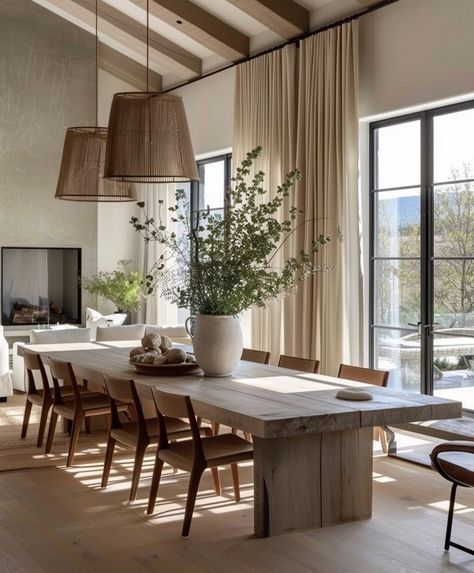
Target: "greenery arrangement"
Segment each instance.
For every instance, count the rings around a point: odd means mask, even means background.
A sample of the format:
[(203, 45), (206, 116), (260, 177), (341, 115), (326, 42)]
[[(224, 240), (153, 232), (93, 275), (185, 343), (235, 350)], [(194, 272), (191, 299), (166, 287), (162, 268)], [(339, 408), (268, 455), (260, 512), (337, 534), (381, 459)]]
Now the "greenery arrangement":
[(146, 291), (146, 281), (145, 277), (142, 273), (130, 270), (131, 260), (120, 260), (117, 264), (117, 268), (110, 272), (102, 271), (88, 279), (82, 279), (82, 286), (88, 291), (109, 300), (115, 304), (119, 312), (135, 311), (140, 308), (141, 301)]
[(253, 163), (261, 153), (261, 146), (247, 153), (233, 180), (233, 188), (226, 190), (226, 208), (223, 214), (215, 214), (208, 210), (190, 214), (189, 203), (183, 190), (176, 190), (176, 204), (168, 209), (172, 212), (171, 221), (176, 224), (176, 231), (171, 231), (165, 226), (162, 210), (164, 201), (159, 201), (159, 221), (147, 215), (145, 202), (137, 203), (142, 210), (142, 218), (132, 217), (130, 222), (146, 241), (157, 241), (164, 246), (164, 253), (150, 270), (146, 278), (148, 293), (152, 293), (157, 285), (163, 297), (183, 308), (190, 308), (202, 314), (217, 315), (236, 315), (254, 305), (264, 306), (267, 301), (284, 294), (296, 287), (297, 283), (327, 268), (314, 263), (315, 255), (331, 238), (321, 235), (313, 241), (309, 252), (301, 251), (297, 256), (286, 258), (281, 267), (276, 267), (276, 258), (291, 235), (308, 221), (298, 222), (304, 213), (292, 206), (283, 221), (278, 216), (284, 209), (284, 201), (293, 185), (301, 176), (298, 170), (291, 171), (276, 191), (274, 198), (265, 202), (262, 197), (266, 192), (263, 187), (264, 173), (259, 170), (247, 184)]

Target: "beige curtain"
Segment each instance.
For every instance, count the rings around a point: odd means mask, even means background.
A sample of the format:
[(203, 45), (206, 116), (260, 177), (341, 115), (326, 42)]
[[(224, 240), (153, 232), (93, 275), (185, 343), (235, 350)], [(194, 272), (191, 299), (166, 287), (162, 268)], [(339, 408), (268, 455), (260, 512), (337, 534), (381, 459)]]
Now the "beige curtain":
[[(176, 325), (178, 322), (178, 308), (160, 296), (159, 290), (152, 295), (147, 297), (137, 315), (137, 321), (140, 323), (162, 325)], [(167, 208), (175, 204), (175, 196), (176, 184), (156, 184), (142, 185), (138, 192), (139, 200), (145, 202), (148, 215), (158, 221), (159, 219), (158, 206), (159, 208), (158, 200), (163, 200), (161, 211), (163, 217), (167, 217), (165, 223), (170, 229), (169, 212)], [(164, 251), (162, 245), (157, 242), (150, 241), (147, 245), (144, 240), (140, 239), (139, 244), (139, 269), (141, 269), (145, 274)]]
[[(248, 152), (259, 145), (263, 147), (263, 152), (254, 169), (264, 171), (266, 175), (265, 184), (270, 196), (288, 172), (295, 168), (296, 152), (296, 88), (297, 68), (296, 55), (297, 49), (295, 45), (290, 45), (282, 49), (249, 61), (237, 67), (236, 76), (233, 155), (233, 165), (237, 166)], [(282, 301), (272, 301), (266, 309), (253, 309), (250, 316), (243, 316), (243, 323), (250, 319), (250, 343), (253, 348), (270, 350), (273, 356), (277, 356), (283, 348), (283, 342), (281, 325), (282, 319)], [(248, 329), (244, 323), (244, 332)], [(275, 260), (276, 266), (280, 262)]]
[[(301, 42), (298, 51), (286, 49), (256, 59), (239, 67), (236, 82), (236, 115), (234, 129), (234, 165), (256, 141), (263, 146), (265, 156), (261, 167), (268, 175), (269, 182), (280, 181), (282, 175), (296, 166), (302, 171), (303, 179), (297, 186), (292, 202), (302, 209), (308, 222), (294, 237), (289, 247), (293, 249), (309, 248), (312, 239), (324, 232), (332, 237), (330, 245), (321, 251), (320, 262), (334, 266), (331, 271), (316, 276), (299, 287), (298, 293), (271, 305), (265, 311), (252, 311), (252, 346), (269, 350), (275, 362), (281, 351), (297, 356), (320, 359), (322, 372), (335, 374), (341, 361), (359, 364), (361, 357), (361, 301), (358, 220), (358, 147), (357, 143), (358, 29), (357, 20), (313, 36)], [(277, 95), (292, 93), (290, 106)], [(269, 66), (269, 61), (286, 61), (286, 67)], [(336, 239), (339, 232), (344, 236), (342, 242)], [(284, 59), (284, 51), (293, 57)]]

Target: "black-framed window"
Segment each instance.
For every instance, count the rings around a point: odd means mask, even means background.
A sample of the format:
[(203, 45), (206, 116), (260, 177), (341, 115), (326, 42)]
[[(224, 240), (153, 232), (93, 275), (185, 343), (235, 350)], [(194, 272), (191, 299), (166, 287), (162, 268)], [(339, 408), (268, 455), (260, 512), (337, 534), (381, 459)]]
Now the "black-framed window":
[(448, 396), (466, 400), (463, 388), (474, 386), (474, 103), (470, 101), (373, 123), (370, 127), (370, 347), (371, 366), (391, 370), (391, 385), (414, 391)]
[(209, 209), (212, 213), (223, 213), (226, 207), (226, 195), (225, 190), (230, 187), (232, 174), (232, 156), (230, 153), (204, 159), (197, 162), (200, 181), (194, 182), (191, 187), (191, 210), (192, 214)]

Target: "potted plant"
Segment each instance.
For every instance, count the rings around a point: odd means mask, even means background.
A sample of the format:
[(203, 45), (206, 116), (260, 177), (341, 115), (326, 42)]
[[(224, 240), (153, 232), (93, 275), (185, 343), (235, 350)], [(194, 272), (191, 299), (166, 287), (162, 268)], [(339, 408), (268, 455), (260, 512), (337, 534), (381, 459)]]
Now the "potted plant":
[(128, 315), (127, 320), (129, 323), (130, 311), (137, 311), (140, 307), (146, 288), (146, 280), (143, 273), (131, 270), (131, 260), (120, 260), (117, 264), (117, 268), (112, 271), (101, 271), (89, 278), (82, 279), (82, 286), (92, 294), (96, 294), (114, 303), (119, 313), (125, 313)]
[(233, 188), (225, 190), (227, 208), (223, 214), (214, 214), (209, 210), (191, 214), (184, 190), (176, 190), (176, 204), (169, 208), (176, 230), (171, 230), (164, 224), (162, 209), (163, 201), (159, 201), (159, 220), (149, 217), (144, 202), (137, 203), (142, 210), (142, 217), (133, 217), (130, 221), (146, 242), (157, 241), (163, 245), (164, 252), (149, 271), (146, 278), (149, 294), (158, 286), (162, 296), (181, 307), (193, 310), (197, 314), (189, 320), (194, 323), (191, 332), (196, 359), (207, 376), (229, 376), (238, 362), (242, 352), (242, 337), (238, 315), (254, 305), (262, 307), (271, 299), (283, 295), (296, 287), (297, 283), (326, 268), (315, 263), (315, 256), (321, 246), (329, 241), (329, 237), (322, 235), (315, 237), (307, 253), (303, 250), (296, 256), (286, 258), (280, 266), (276, 266), (277, 253), (281, 254), (283, 245), (305, 221), (300, 221), (303, 213), (295, 207), (288, 208), (286, 217), (280, 217), (293, 184), (301, 177), (298, 170), (291, 171), (276, 191), (273, 198), (265, 201), (263, 185), (264, 173), (259, 171), (248, 181), (254, 161), (262, 151), (259, 146), (247, 154), (233, 179)]

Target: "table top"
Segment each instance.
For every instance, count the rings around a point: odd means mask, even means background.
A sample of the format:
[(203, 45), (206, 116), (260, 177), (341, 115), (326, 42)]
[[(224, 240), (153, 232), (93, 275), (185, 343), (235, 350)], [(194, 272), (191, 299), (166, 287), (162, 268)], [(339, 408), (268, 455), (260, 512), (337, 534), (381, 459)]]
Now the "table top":
[[(29, 349), (44, 356), (52, 356), (72, 363), (77, 377), (103, 386), (103, 374), (135, 380), (142, 398), (151, 398), (150, 388), (155, 387), (171, 393), (185, 394), (191, 397), (197, 415), (226, 425), (244, 430), (262, 438), (282, 437), (383, 425), (390, 425), (419, 421), (460, 417), (462, 413), (462, 402), (394, 390), (317, 374), (312, 374), (244, 361), (240, 362), (232, 377), (224, 378), (211, 378), (198, 374), (180, 377), (168, 376), (151, 376), (137, 373), (127, 359), (133, 341), (28, 345)], [(373, 400), (361, 402), (347, 401), (336, 398), (337, 391), (343, 388), (364, 388), (373, 394)]]

